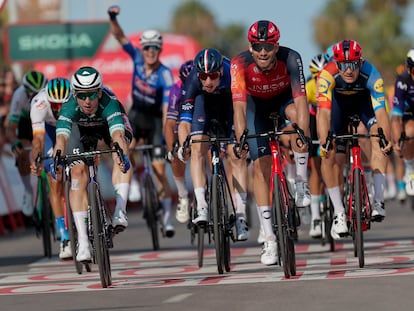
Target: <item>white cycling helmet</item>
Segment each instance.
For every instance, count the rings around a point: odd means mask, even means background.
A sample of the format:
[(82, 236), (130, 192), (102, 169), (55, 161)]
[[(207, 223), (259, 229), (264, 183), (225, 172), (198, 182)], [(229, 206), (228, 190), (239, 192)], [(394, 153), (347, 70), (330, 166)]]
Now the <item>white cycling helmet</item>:
[(140, 41), (142, 47), (150, 45), (155, 45), (159, 47), (162, 47), (163, 42), (162, 37), (159, 31), (155, 30), (146, 30), (141, 34)]
[(91, 90), (100, 89), (103, 83), (102, 81), (102, 77), (98, 71), (92, 67), (87, 66), (79, 68), (72, 77), (71, 82), (71, 87), (73, 91), (87, 91)]

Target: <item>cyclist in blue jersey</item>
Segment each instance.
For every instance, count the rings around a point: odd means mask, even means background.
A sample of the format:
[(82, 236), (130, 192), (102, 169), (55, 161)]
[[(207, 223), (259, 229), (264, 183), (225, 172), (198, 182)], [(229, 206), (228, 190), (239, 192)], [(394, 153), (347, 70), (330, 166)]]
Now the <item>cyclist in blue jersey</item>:
[[(347, 129), (348, 117), (357, 114), (365, 127), (371, 133), (377, 133), (378, 126), (383, 128), (386, 139), (390, 142), (390, 125), (389, 118), (385, 105), (385, 97), (382, 77), (373, 64), (362, 58), (362, 49), (358, 42), (351, 40), (343, 40), (333, 46), (333, 61), (326, 64), (319, 74), (317, 82), (317, 102), (318, 106), (317, 117), (317, 128), (322, 150), (325, 155), (328, 151), (324, 148), (329, 130), (338, 135), (344, 134)], [(332, 238), (337, 239), (348, 235), (347, 222), (339, 184), (339, 176), (342, 172), (345, 162), (345, 143), (337, 141), (336, 146), (326, 157), (322, 157), (321, 169), (324, 182), (334, 207), (334, 220), (331, 231)], [(391, 148), (391, 142), (386, 148), (380, 149), (377, 138), (371, 138), (371, 165), (373, 170), (374, 188), (374, 205), (372, 216), (372, 221), (380, 221), (385, 217), (384, 198), (385, 172), (387, 159), (385, 155)], [(339, 170), (333, 174), (333, 169), (338, 164)]]
[[(233, 122), (233, 104), (230, 86), (230, 59), (223, 57), (217, 49), (208, 48), (198, 52), (194, 60), (194, 66), (183, 87), (183, 97), (181, 103), (180, 121), (178, 133), (181, 146), (178, 153), (180, 159), (185, 160), (186, 151), (182, 146), (186, 138), (190, 133), (193, 139), (205, 139), (211, 133), (212, 119), (217, 120), (220, 125), (220, 134), (224, 137), (234, 137)], [(245, 159), (238, 159), (233, 151), (234, 144), (227, 144), (226, 149), (228, 162), (227, 173), (233, 175), (229, 179), (233, 199), (236, 209), (236, 240), (247, 240), (249, 235), (246, 216), (247, 163)], [(206, 176), (205, 168), (208, 155), (208, 143), (197, 143), (191, 145), (191, 158), (190, 167), (197, 207), (197, 218), (193, 219), (195, 223), (207, 221), (207, 204), (205, 196)]]
[(181, 103), (183, 85), (187, 78), (193, 67), (193, 60), (189, 60), (181, 65), (179, 71), (179, 80), (174, 84), (170, 91), (168, 108), (164, 126), (164, 133), (167, 149), (167, 158), (170, 162), (172, 171), (178, 194), (178, 202), (176, 212), (176, 219), (181, 223), (186, 223), (189, 219), (189, 202), (188, 191), (185, 180), (185, 173), (186, 165), (175, 156), (174, 152), (178, 143), (178, 122)]
[[(167, 237), (171, 237), (175, 234), (172, 218), (172, 206), (171, 189), (166, 174), (164, 153), (162, 152), (163, 138), (162, 128), (164, 123), (162, 117), (166, 112), (168, 105), (168, 98), (170, 90), (174, 82), (172, 74), (170, 69), (161, 63), (160, 58), (163, 42), (161, 34), (156, 30), (147, 30), (142, 33), (140, 39), (141, 48), (135, 47), (125, 35), (117, 20), (117, 16), (120, 11), (120, 7), (115, 5), (108, 8), (108, 13), (110, 18), (111, 32), (116, 39), (122, 46), (125, 52), (129, 54), (133, 62), (134, 66), (132, 81), (132, 97), (133, 103), (128, 115), (133, 128), (134, 140), (129, 148), (133, 149), (135, 145), (143, 142), (157, 146), (152, 153), (153, 159), (153, 165), (156, 175), (159, 187), (160, 199), (162, 203), (164, 211), (164, 223), (165, 233)], [(134, 191), (133, 186), (138, 184), (135, 175), (131, 183), (131, 192)]]
[(407, 194), (414, 197), (414, 139), (404, 141), (402, 150), (400, 147), (399, 140), (403, 131), (404, 131), (407, 137), (414, 137), (414, 49), (410, 49), (407, 54), (406, 59), (406, 70), (397, 76), (394, 88), (395, 89), (393, 102), (394, 104), (391, 114), (392, 118), (391, 120), (394, 145), (394, 150), (404, 159), (405, 173), (405, 189)]

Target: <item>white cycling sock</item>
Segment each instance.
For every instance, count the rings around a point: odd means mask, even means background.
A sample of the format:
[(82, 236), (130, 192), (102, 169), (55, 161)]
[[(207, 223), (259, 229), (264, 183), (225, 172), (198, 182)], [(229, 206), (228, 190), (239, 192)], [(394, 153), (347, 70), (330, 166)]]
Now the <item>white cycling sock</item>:
[(334, 215), (336, 215), (344, 212), (344, 208), (343, 203), (341, 198), (341, 194), (339, 188), (339, 186), (331, 188), (327, 188), (328, 193), (334, 207)]
[(296, 165), (296, 180), (305, 181), (309, 180), (308, 179), (307, 176), (307, 172), (308, 158), (309, 154), (307, 153), (302, 153), (294, 152), (294, 157)]
[(236, 216), (245, 218), (246, 216), (246, 205), (247, 193), (239, 193), (237, 192), (232, 194), (234, 205), (235, 203), (236, 213), (238, 215)]
[(315, 195), (311, 194), (311, 221), (315, 220), (320, 219), (320, 205), (322, 196), (320, 195)]
[(177, 189), (179, 197), (188, 197), (188, 191), (186, 186), (185, 179), (182, 177), (174, 177), (174, 179)]
[(76, 226), (78, 236), (78, 240), (79, 244), (82, 244), (89, 243), (89, 240), (87, 232), (87, 226), (88, 220), (87, 215), (87, 211), (79, 211), (77, 212), (73, 212), (74, 221)]
[(129, 191), (130, 184), (128, 183), (118, 183), (120, 184), (115, 184), (114, 186), (116, 198), (116, 209), (120, 209), (125, 212), (126, 211), (126, 207)]
[(275, 239), (275, 235), (273, 231), (272, 218), (272, 212), (270, 206), (259, 206), (260, 214), (260, 216), (262, 220), (263, 230), (267, 241), (271, 240), (274, 241)]
[(207, 208), (207, 203), (205, 197), (205, 188), (203, 187), (197, 187), (199, 188), (195, 188), (194, 191), (197, 203), (197, 209), (203, 208)]
[(375, 173), (373, 174), (374, 184), (374, 201), (378, 201), (383, 202), (384, 200), (384, 193), (385, 175), (382, 173)]

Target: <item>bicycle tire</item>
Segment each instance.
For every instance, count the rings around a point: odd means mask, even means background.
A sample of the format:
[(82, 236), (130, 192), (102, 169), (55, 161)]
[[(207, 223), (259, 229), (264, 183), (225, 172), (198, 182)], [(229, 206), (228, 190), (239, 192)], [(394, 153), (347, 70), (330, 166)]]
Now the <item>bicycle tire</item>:
[(204, 247), (204, 239), (205, 225), (203, 224), (197, 226), (197, 247), (198, 253), (197, 251), (198, 257), (198, 267), (200, 267), (200, 269), (203, 265)]
[(296, 229), (296, 223), (295, 216), (296, 212), (295, 210), (296, 208), (293, 202), (289, 200), (285, 202), (290, 202), (290, 205), (288, 207), (288, 220), (289, 218), (288, 227), (288, 231), (286, 243), (287, 251), (288, 266), (289, 268), (290, 276), (296, 276), (296, 263), (295, 248), (294, 243), (295, 239), (294, 236), (294, 232)]
[(274, 217), (275, 224), (276, 230), (276, 241), (278, 245), (277, 249), (279, 253), (277, 258), (280, 260), (280, 264), (283, 268), (285, 277), (290, 279), (290, 269), (288, 264), (287, 243), (287, 239), (286, 220), (284, 216), (284, 209), (282, 195), (281, 186), (281, 182), (279, 177), (276, 173), (273, 178), (273, 196), (272, 201)]
[(333, 215), (334, 211), (333, 209), (333, 205), (329, 197), (329, 195), (327, 195), (326, 202), (326, 206), (324, 206), (325, 210), (324, 212), (325, 232), (325, 238), (329, 245), (330, 251), (333, 252), (335, 251), (335, 242), (330, 233), (331, 231), (333, 220)]
[(82, 274), (82, 263), (76, 260), (76, 258), (78, 247), (78, 238), (77, 231), (73, 216), (70, 205), (69, 193), (70, 191), (70, 184), (67, 180), (65, 183), (65, 203), (68, 231), (70, 237), (71, 247), (75, 269), (78, 274)]
[(92, 220), (93, 240), (94, 255), (98, 265), (101, 284), (104, 289), (111, 285), (111, 272), (109, 256), (109, 251), (106, 239), (103, 217), (102, 216), (102, 211), (100, 195), (98, 187), (96, 183), (93, 182), (88, 185), (88, 197)]
[(354, 190), (355, 200), (356, 222), (354, 222), (355, 227), (356, 241), (356, 246), (359, 264), (359, 268), (363, 268), (364, 264), (365, 264), (364, 253), (363, 228), (362, 227), (362, 183), (361, 170), (357, 167), (354, 172)]
[(226, 192), (224, 189), (230, 189), (224, 185), (224, 177), (221, 177), (221, 191), (222, 213), (222, 225), (224, 233), (223, 248), (223, 259), (224, 267), (226, 272), (230, 272), (231, 268), (231, 257), (230, 242), (230, 238), (232, 234), (230, 225), (230, 221), (228, 209), (228, 199), (231, 198), (231, 194)]
[(53, 226), (51, 222), (52, 220), (51, 213), (52, 213), (49, 199), (48, 182), (46, 176), (40, 176), (39, 179), (41, 195), (41, 199), (40, 201), (42, 205), (41, 208), (41, 216), (42, 240), (44, 252), (44, 256), (50, 258), (52, 257), (52, 242), (51, 244), (52, 236), (52, 230), (51, 230)]
[(159, 250), (160, 248), (159, 242), (158, 227), (158, 216), (157, 214), (159, 206), (158, 195), (154, 184), (152, 180), (150, 175), (147, 174), (144, 179), (144, 211), (147, 225), (151, 233), (152, 242), (153, 246), (153, 250)]
[(223, 271), (224, 250), (223, 246), (224, 240), (224, 231), (221, 225), (221, 205), (219, 183), (219, 176), (215, 174), (210, 178), (212, 178), (211, 183), (211, 203), (210, 210), (212, 211), (213, 219), (213, 235), (215, 248), (217, 269), (219, 274), (223, 274), (224, 270)]

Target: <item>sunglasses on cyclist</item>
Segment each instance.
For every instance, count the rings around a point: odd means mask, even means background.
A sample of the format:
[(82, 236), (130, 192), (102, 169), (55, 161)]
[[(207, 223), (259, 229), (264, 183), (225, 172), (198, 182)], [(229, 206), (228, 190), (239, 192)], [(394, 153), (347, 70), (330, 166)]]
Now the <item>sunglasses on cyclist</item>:
[(210, 78), (211, 80), (215, 80), (219, 78), (220, 76), (220, 72), (216, 72), (208, 73), (201, 72), (197, 74), (199, 79), (204, 81), (208, 79), (206, 78)]
[(360, 67), (359, 66), (360, 62), (358, 61), (354, 61), (356, 62), (337, 62), (337, 66), (340, 71), (346, 71), (347, 69), (351, 69), (349, 70), (353, 71)]
[(98, 90), (93, 92), (86, 92), (78, 93), (77, 92), (76, 97), (82, 100), (86, 100), (88, 97), (91, 100), (93, 100), (97, 98), (99, 94)]
[(160, 50), (160, 47), (156, 45), (147, 45), (142, 48), (144, 49), (142, 50), (147, 51), (151, 49), (152, 51), (156, 51), (155, 52)]
[(275, 45), (271, 43), (253, 43), (252, 45), (252, 49), (257, 52), (259, 52), (263, 49), (267, 52), (273, 51), (275, 49)]

